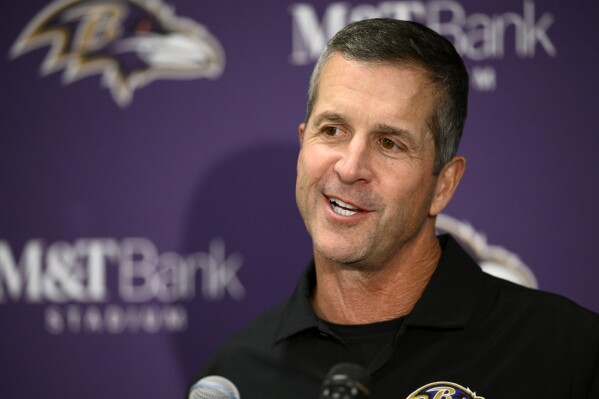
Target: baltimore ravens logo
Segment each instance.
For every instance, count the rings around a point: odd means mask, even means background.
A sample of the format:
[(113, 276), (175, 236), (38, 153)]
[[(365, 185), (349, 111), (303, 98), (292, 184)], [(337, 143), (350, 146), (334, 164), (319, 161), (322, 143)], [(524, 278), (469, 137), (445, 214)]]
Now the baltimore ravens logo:
[(34, 49), (48, 45), (50, 49), (41, 67), (42, 76), (63, 69), (63, 82), (67, 84), (93, 74), (100, 74), (104, 85), (109, 89), (115, 101), (122, 106), (129, 104), (135, 90), (157, 79), (172, 79), (217, 78), (224, 70), (224, 53), (220, 44), (205, 28), (190, 19), (175, 16), (174, 11), (159, 0), (60, 0), (51, 3), (38, 13), (22, 32), (11, 49), (10, 55), (14, 58)]
[(410, 395), (405, 399), (485, 399), (482, 397), (478, 396), (467, 388), (461, 386), (457, 384), (449, 382), (435, 382), (420, 388)]

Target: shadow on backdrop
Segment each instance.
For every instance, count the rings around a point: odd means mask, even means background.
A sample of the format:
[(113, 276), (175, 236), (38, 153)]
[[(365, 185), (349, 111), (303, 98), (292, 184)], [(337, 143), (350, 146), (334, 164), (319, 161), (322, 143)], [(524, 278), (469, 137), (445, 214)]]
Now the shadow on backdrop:
[(296, 206), (295, 197), (295, 183), (298, 146), (284, 143), (266, 143), (227, 156), (199, 183), (191, 201), (181, 252), (188, 253), (201, 249), (207, 253), (198, 255), (205, 260), (209, 252), (217, 256), (223, 245), (225, 257), (233, 265), (240, 255), (243, 261), (236, 275), (245, 292), (243, 299), (235, 298), (229, 290), (235, 286), (210, 288), (208, 281), (219, 277), (199, 270), (195, 278), (196, 292), (195, 297), (184, 305), (188, 310), (188, 329), (184, 332), (171, 335), (171, 340), (186, 383), (190, 382), (209, 357), (224, 340), (273, 305), (288, 297), (311, 256), (311, 243)]

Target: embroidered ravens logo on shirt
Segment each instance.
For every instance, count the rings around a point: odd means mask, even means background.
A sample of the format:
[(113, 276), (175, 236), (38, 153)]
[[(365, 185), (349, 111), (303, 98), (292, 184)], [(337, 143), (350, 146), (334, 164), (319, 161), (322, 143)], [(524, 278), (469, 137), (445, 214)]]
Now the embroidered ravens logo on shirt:
[(435, 382), (422, 387), (417, 390), (408, 396), (406, 399), (485, 399), (485, 398), (477, 395), (469, 389), (457, 384), (449, 382)]
[(224, 68), (224, 52), (218, 40), (199, 24), (188, 18), (177, 17), (172, 9), (158, 0), (58, 0), (49, 4), (37, 14), (25, 28), (11, 49), (11, 56), (15, 58), (38, 47), (51, 46), (41, 68), (42, 76), (63, 69), (62, 82), (66, 84), (93, 74), (101, 74), (102, 84), (109, 89), (114, 100), (121, 106), (129, 104), (135, 90), (157, 79), (174, 79), (213, 78), (219, 77)]

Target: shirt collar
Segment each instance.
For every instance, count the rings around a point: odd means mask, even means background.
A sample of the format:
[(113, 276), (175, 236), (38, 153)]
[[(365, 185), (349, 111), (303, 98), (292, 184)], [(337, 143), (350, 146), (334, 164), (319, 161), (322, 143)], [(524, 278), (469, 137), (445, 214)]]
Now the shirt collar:
[(316, 273), (313, 259), (303, 273), (295, 290), (285, 306), (277, 333), (275, 339), (277, 343), (284, 339), (302, 331), (312, 328), (318, 328), (321, 322), (313, 310), (311, 303), (311, 293), (316, 284)]
[[(482, 288), (481, 281), (482, 271), (476, 263), (460, 246), (451, 235), (443, 235), (438, 238), (443, 251), (436, 269), (424, 292), (406, 321), (408, 327), (461, 328), (465, 327), (476, 305), (477, 299)], [(321, 324), (311, 305), (311, 293), (316, 283), (316, 274), (313, 260), (305, 270), (294, 292), (285, 307), (275, 338), (277, 343), (286, 338), (305, 330), (313, 328), (318, 329)]]
[(451, 235), (442, 235), (439, 239), (443, 252), (437, 267), (429, 283), (405, 323), (410, 327), (462, 328), (466, 326), (476, 306), (478, 298), (483, 288), (483, 273), (478, 265), (457, 242)]

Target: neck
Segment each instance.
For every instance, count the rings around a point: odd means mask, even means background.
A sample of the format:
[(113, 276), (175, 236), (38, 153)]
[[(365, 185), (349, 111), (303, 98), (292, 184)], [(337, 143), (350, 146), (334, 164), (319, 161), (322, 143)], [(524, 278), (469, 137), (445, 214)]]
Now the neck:
[(365, 324), (394, 319), (410, 313), (430, 280), (441, 255), (441, 248), (434, 234), (431, 240), (427, 240), (383, 267), (366, 270), (348, 266), (335, 264), (315, 256), (317, 278), (317, 282), (312, 301), (313, 308), (320, 318), (338, 324)]

